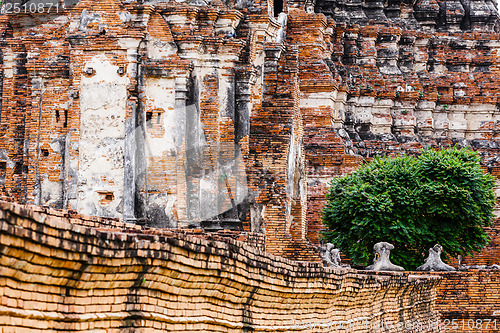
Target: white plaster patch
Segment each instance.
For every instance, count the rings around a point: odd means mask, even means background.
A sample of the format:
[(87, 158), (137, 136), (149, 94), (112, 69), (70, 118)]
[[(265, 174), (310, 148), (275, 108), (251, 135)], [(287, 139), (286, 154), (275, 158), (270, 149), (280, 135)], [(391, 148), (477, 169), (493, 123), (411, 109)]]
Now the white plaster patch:
[[(242, 202), (247, 195), (248, 191), (246, 180), (246, 173), (240, 156), (234, 160), (219, 166), (220, 170), (210, 173), (199, 179), (200, 189), (200, 220), (207, 220), (215, 217), (233, 208), (230, 200), (230, 191), (236, 205)], [(234, 169), (237, 165), (237, 170)]]
[(69, 22), (69, 17), (65, 15), (63, 16), (58, 16), (54, 18), (51, 22), (54, 25), (59, 26), (64, 25)]
[(166, 59), (177, 53), (178, 49), (174, 42), (165, 42), (160, 39), (157, 39), (150, 36), (147, 45), (147, 50), (148, 58), (153, 59)]
[[(118, 66), (112, 65), (109, 59), (103, 54), (98, 54), (86, 63), (84, 69), (92, 68), (95, 75), (89, 76), (82, 74), (80, 92), (80, 107), (81, 111), (80, 128), (78, 186), (78, 210), (85, 214), (112, 217), (121, 217), (121, 209), (119, 205), (123, 197), (124, 175), (124, 150), (125, 124), (128, 77), (117, 74)], [(112, 198), (111, 202), (104, 202), (103, 197), (109, 192), (108, 196)]]
[(3, 62), (4, 78), (13, 78), (14, 55), (14, 54), (10, 48), (8, 48), (4, 50), (3, 58)]
[(374, 100), (373, 110), (372, 112), (373, 116), (372, 121), (372, 132), (375, 134), (391, 134), (391, 128), (393, 120), (391, 114), (391, 110), (394, 105), (394, 101), (390, 99), (381, 99), (379, 100)]
[(132, 16), (130, 12), (119, 12), (118, 15), (122, 21), (122, 22), (126, 23), (131, 21), (132, 20)]
[(303, 94), (300, 99), (300, 107), (307, 107), (305, 108), (314, 107), (334, 107), (335, 102), (335, 98), (334, 93), (330, 92), (320, 92), (318, 93), (313, 93)]
[(40, 204), (46, 206), (54, 206), (62, 201), (62, 182), (56, 182), (50, 181), (48, 175), (42, 175), (41, 187), (41, 191)]
[(166, 15), (168, 16), (164, 16), (165, 21), (171, 24), (184, 24), (188, 22), (188, 20), (185, 16), (179, 15)]
[[(226, 74), (228, 73), (222, 73), (222, 71), (219, 71), (219, 76), (218, 81), (219, 85), (218, 89), (219, 105), (219, 116), (229, 116), (230, 110), (229, 111), (230, 105), (230, 99), (234, 101), (234, 90), (231, 90), (231, 88), (234, 88), (234, 82), (230, 79), (235, 77), (233, 76), (231, 77)], [(234, 102), (231, 107), (234, 113)]]
[(177, 201), (177, 196), (175, 195), (169, 195), (168, 198), (167, 203), (165, 207), (165, 214), (169, 217), (173, 219), (174, 217), (173, 211), (175, 204)]
[(278, 15), (278, 22), (280, 25), (280, 27), (277, 33), (275, 40), (276, 43), (281, 43), (285, 40), (286, 36), (286, 34), (287, 18), (288, 18), (286, 13), (283, 12)]
[[(160, 157), (167, 151), (176, 150), (176, 142), (175, 140), (177, 128), (176, 130), (177, 119), (175, 109), (175, 80), (166, 78), (154, 78), (147, 78), (145, 84), (146, 106), (146, 111), (162, 110), (162, 125), (165, 130), (162, 138), (152, 137), (148, 131), (148, 125), (146, 125), (146, 144), (148, 151), (148, 156), (153, 157)], [(156, 119), (150, 120), (155, 123)]]

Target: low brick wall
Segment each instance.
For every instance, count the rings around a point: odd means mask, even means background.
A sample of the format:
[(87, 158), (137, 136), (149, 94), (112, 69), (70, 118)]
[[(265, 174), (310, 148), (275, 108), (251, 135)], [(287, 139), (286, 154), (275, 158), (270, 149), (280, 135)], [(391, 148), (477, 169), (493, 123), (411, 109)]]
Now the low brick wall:
[(441, 313), (440, 325), (443, 331), (464, 332), (500, 332), (500, 270), (471, 270), (467, 271), (440, 273), (432, 273), (443, 278), (438, 288), (438, 295), (436, 303), (436, 309)]
[[(123, 222), (116, 218), (109, 218), (94, 216), (88, 216), (81, 214), (74, 210), (61, 210), (45, 206), (31, 205), (23, 205), (19, 208), (27, 214), (29, 211), (44, 215), (59, 218), (60, 221), (75, 225), (79, 225), (95, 229), (102, 232), (113, 232), (136, 233), (140, 234), (144, 238), (159, 236), (177, 237), (177, 235), (182, 234), (192, 235), (196, 237), (211, 240), (225, 241), (231, 239), (243, 242), (247, 244), (265, 251), (265, 235), (261, 233), (244, 232), (228, 230), (224, 230), (209, 232), (202, 229), (170, 229), (153, 228), (137, 224), (127, 223)], [(12, 206), (5, 202), (0, 201), (0, 209), (4, 208), (10, 210)]]
[[(85, 218), (69, 223), (67, 217), (38, 211), (10, 203), (0, 203), (1, 232), (0, 237), (0, 327), (2, 332), (166, 332), (329, 332), (333, 331), (358, 332), (385, 332), (391, 324), (390, 332), (406, 332), (402, 324), (434, 322), (438, 317), (435, 307), (436, 290), (440, 277), (405, 273), (369, 273), (348, 269), (326, 269), (317, 263), (295, 262), (268, 254), (254, 247), (230, 238), (223, 242), (165, 230), (147, 231), (116, 224), (113, 229), (107, 230), (81, 225)], [(437, 332), (437, 327), (424, 325), (422, 332)], [(385, 328), (377, 328), (383, 320)]]
[[(443, 277), (438, 289), (438, 297), (436, 303), (437, 309), (441, 315), (441, 327), (443, 331), (462, 332), (500, 332), (500, 270), (492, 269), (478, 270), (473, 268), (472, 270), (431, 274)], [(480, 252), (463, 258), (462, 263), (466, 265), (487, 265), (500, 264), (500, 219), (497, 218), (491, 227), (485, 229), (491, 237), (491, 243)], [(458, 262), (455, 258), (451, 263), (454, 267), (458, 267)]]
[(462, 264), (467, 265), (485, 265), (500, 264), (500, 218), (496, 218), (492, 226), (484, 229), (489, 235), (491, 239), (490, 243), (483, 249), (479, 252), (474, 253), (474, 256), (468, 256), (463, 258)]

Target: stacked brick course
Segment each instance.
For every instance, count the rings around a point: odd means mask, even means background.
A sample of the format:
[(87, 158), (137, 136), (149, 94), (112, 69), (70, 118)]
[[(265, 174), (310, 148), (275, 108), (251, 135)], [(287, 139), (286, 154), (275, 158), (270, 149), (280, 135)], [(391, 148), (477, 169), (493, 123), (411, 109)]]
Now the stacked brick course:
[(498, 291), (500, 287), (500, 270), (469, 270), (464, 272), (442, 273), (433, 273), (443, 278), (438, 288), (438, 295), (436, 303), (436, 308), (439, 312), (441, 316), (442, 326), (443, 331), (464, 332), (498, 332), (500, 329), (500, 317), (498, 311), (498, 306), (500, 300)]
[(120, 218), (134, 223), (177, 228), (231, 229), (265, 233), (268, 251), (296, 259), (313, 259), (315, 253), (309, 242), (318, 243), (321, 229), (321, 211), (329, 179), (353, 170), (364, 159), (383, 154), (405, 153), (418, 154), (423, 147), (445, 147), (456, 143), (480, 150), (487, 168), (497, 168), (498, 76), (498, 14), (488, 1), (469, 8), (450, 0), (445, 7), (418, 2), (412, 9), (403, 3), (346, 3), (342, 1), (286, 2), (283, 13), (272, 12), (280, 8), (264, 2), (242, 3), (143, 3), (116, 0), (80, 1), (56, 13), (14, 13), (0, 16), (2, 36), (2, 115), (0, 121), (0, 174), (4, 197), (17, 201), (75, 210), (90, 215)]
[[(493, 319), (492, 306), (498, 303), (498, 271), (473, 271), (439, 274), (442, 279), (435, 305), (437, 278), (406, 273), (372, 274), (321, 268), (315, 247), (322, 229), (321, 212), (329, 179), (352, 171), (365, 159), (387, 154), (417, 154), (425, 147), (469, 146), (480, 151), (486, 171), (499, 175), (499, 25), (497, 10), (490, 0), (473, 0), (468, 7), (455, 0), (402, 2), (323, 0), (286, 2), (281, 14), (279, 1), (164, 2), (105, 0), (82, 0), (57, 13), (0, 15), (0, 183), (3, 199), (47, 206), (26, 208), (1, 202), (0, 325), (4, 332), (108, 330), (181, 331), (291, 331), (290, 319), (300, 324), (346, 321), (363, 317), (395, 323), (406, 320), (423, 321), (436, 318), (434, 305), (444, 319)], [(488, 230), (493, 238), (492, 245), (473, 258), (465, 258), (465, 264), (499, 264), (498, 224)], [(296, 263), (262, 251), (309, 263)], [(295, 330), (317, 332), (319, 328), (300, 327)], [(178, 229), (151, 229), (147, 226)]]
[[(58, 211), (36, 211), (28, 207), (0, 202), (1, 231), (0, 286), (0, 328), (5, 332), (105, 331), (110, 332), (239, 332), (243, 331), (274, 332), (330, 332), (336, 324), (353, 322), (392, 325), (408, 322), (421, 323), (436, 322), (438, 314), (435, 310), (436, 288), (440, 280), (436, 277), (406, 273), (371, 273), (345, 269), (324, 268), (318, 263), (295, 262), (268, 254), (256, 248), (234, 240), (206, 240), (192, 235), (157, 229), (152, 233), (111, 220), (92, 218), (72, 218), (69, 224), (67, 213)], [(352, 327), (349, 332), (373, 332), (378, 330), (366, 324)], [(437, 325), (424, 328), (421, 332), (438, 332)], [(399, 325), (390, 332), (405, 332), (404, 328)], [(108, 230), (95, 227), (109, 222)]]
[[(58, 13), (0, 15), (1, 45), (0, 183), (4, 199), (73, 210), (83, 214), (117, 218), (140, 225), (211, 230), (228, 229), (250, 233), (254, 242), (271, 253), (298, 260), (319, 261), (315, 247), (322, 229), (321, 212), (329, 179), (350, 172), (364, 161), (381, 154), (417, 154), (425, 147), (469, 146), (481, 152), (485, 169), (498, 174), (499, 29), (497, 12), (490, 0), (477, 0), (466, 9), (457, 1), (407, 3), (372, 1), (294, 1), (285, 3), (283, 13), (273, 12), (281, 7), (271, 2), (147, 2), (111, 0), (82, 0)], [(498, 254), (485, 252), (491, 262)]]
[(300, 259), (315, 257), (315, 251), (306, 242), (307, 194), (303, 140), (303, 117), (300, 109), (299, 52), (286, 36), (286, 22), (268, 14), (267, 3), (237, 4), (141, 3), (114, 0), (82, 1), (59, 12), (6, 14), (0, 17), (0, 28), (3, 32), (2, 47), (2, 105), (0, 152), (0, 174), (4, 199), (76, 210), (84, 214), (118, 218), (135, 223), (166, 227), (244, 230), (254, 232), (268, 231), (268, 251)]

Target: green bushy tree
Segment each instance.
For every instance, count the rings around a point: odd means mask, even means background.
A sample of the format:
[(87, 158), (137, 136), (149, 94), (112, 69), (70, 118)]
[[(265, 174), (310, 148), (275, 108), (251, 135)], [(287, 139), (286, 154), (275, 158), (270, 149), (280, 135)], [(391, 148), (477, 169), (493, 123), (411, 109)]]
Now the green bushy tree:
[(406, 156), (377, 158), (348, 175), (332, 179), (327, 197), (327, 202), (323, 211), (323, 221), (327, 228), (323, 235), (326, 241), (331, 242), (356, 264), (365, 265), (371, 262), (373, 245), (378, 242), (385, 241), (392, 243), (396, 249), (390, 254), (393, 262), (408, 269), (414, 269), (423, 263), (429, 248), (438, 243), (443, 246), (443, 254), (452, 256), (469, 255), (487, 245), (490, 238), (482, 228), (491, 225), (493, 217), (493, 209), (496, 198), (493, 190), (494, 177), (484, 173), (480, 166), (480, 156), (471, 150), (454, 148), (440, 151), (426, 150), (417, 158)]

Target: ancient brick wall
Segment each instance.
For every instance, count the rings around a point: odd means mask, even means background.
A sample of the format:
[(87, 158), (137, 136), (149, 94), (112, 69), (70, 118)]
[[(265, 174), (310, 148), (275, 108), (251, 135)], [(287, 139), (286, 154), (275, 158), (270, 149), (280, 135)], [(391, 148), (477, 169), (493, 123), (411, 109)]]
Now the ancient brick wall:
[[(72, 224), (62, 211), (41, 212), (22, 206), (1, 202), (0, 215), (1, 220), (0, 295), (0, 326), (3, 332), (40, 332), (105, 330), (109, 332), (233, 332), (249, 331), (270, 332), (280, 331), (317, 332), (330, 332), (336, 323), (367, 322), (377, 325), (382, 321), (387, 325), (409, 322), (426, 324), (437, 319), (435, 310), (436, 288), (440, 280), (434, 277), (407, 273), (369, 273), (346, 269), (325, 269), (320, 264), (295, 262), (268, 254), (256, 248), (234, 240), (215, 241), (157, 228), (152, 234), (111, 221), (107, 229), (85, 226), (95, 224), (104, 224), (106, 220), (94, 218), (72, 219)], [(369, 332), (382, 331), (361, 323), (349, 332)], [(435, 326), (429, 326), (421, 332), (439, 332)], [(404, 328), (398, 327), (390, 332), (405, 332)]]
[(439, 275), (442, 279), (437, 291), (436, 310), (440, 313), (441, 319), (441, 328), (443, 331), (462, 332), (498, 332), (500, 329), (500, 315), (499, 308), (500, 300), (498, 291), (500, 287), (500, 270), (472, 270), (456, 272), (442, 273), (431, 273), (434, 275)]
[(475, 0), (469, 7), (452, 0), (438, 3), (417, 1), (414, 6), (398, 2), (322, 0), (286, 2), (262, 1), (188, 1), (180, 3), (107, 0), (80, 0), (57, 12), (0, 14), (1, 50), (0, 180), (3, 196), (15, 201), (76, 210), (84, 214), (116, 218), (142, 225), (176, 228), (228, 229), (264, 233), (268, 251), (291, 258), (318, 260), (311, 243), (317, 243), (322, 229), (321, 212), (329, 179), (353, 171), (363, 160), (379, 155), (402, 153), (417, 154), (426, 147), (469, 146), (481, 152), (484, 165), (493, 173), (498, 167), (499, 27), (498, 12), (489, 0)]
[[(417, 154), (424, 148), (441, 148), (456, 145), (477, 149), (483, 157), (483, 165), (495, 168), (498, 151), (497, 133), (498, 99), (498, 12), (489, 1), (480, 1), (469, 7), (455, 1), (435, 3), (417, 1), (414, 5), (377, 1), (327, 1), (317, 0), (315, 11), (326, 15), (327, 21), (316, 16), (315, 23), (323, 22), (322, 37), (317, 42), (306, 33), (303, 37), (309, 47), (317, 47), (314, 56), (303, 54), (308, 63), (317, 56), (326, 62), (333, 75), (337, 75), (338, 88), (327, 96), (338, 98), (331, 106), (331, 125), (324, 125), (332, 138), (316, 135), (306, 147), (310, 171), (313, 166), (326, 172), (323, 183), (332, 177), (350, 171), (341, 165), (337, 173), (329, 164), (332, 160), (358, 156), (367, 158), (389, 154)], [(308, 178), (314, 186), (310, 186), (309, 239), (316, 243), (316, 230), (321, 229), (319, 210), (326, 188), (321, 189), (322, 180), (313, 171)], [(308, 77), (318, 81), (315, 86), (321, 86), (325, 70)], [(344, 152), (328, 152), (329, 146), (337, 141)], [(314, 121), (305, 121), (305, 129), (312, 125)], [(320, 113), (316, 111), (313, 120), (321, 119)], [(302, 24), (306, 30), (314, 24)], [(322, 150), (316, 159), (313, 154)], [(313, 67), (322, 68), (317, 63)], [(346, 96), (339, 98), (340, 92)], [(322, 133), (315, 129), (312, 133)]]
[(257, 249), (265, 251), (265, 236), (261, 233), (257, 233), (243, 232), (231, 230), (220, 230), (212, 232), (208, 232), (203, 229), (176, 229), (170, 228), (166, 229), (148, 228), (150, 227), (129, 223), (125, 223), (116, 218), (107, 218), (83, 215), (74, 210), (62, 210), (44, 206), (29, 205), (27, 210), (46, 216), (53, 217), (67, 223), (74, 225), (80, 225), (89, 228), (104, 231), (117, 231), (127, 233), (139, 233), (145, 235), (159, 235), (175, 237), (178, 235), (193, 235), (198, 238), (209, 240), (223, 241), (229, 239), (245, 243)]
[[(468, 146), (481, 152), (485, 169), (496, 175), (499, 170), (499, 23), (497, 10), (490, 0), (475, 0), (464, 6), (459, 1), (418, 1), (413, 5), (400, 2), (323, 0), (286, 2), (280, 15), (278, 1), (188, 1), (175, 4), (111, 0), (81, 0), (59, 12), (0, 15), (0, 185), (5, 199), (73, 210), (69, 212), (33, 207), (34, 214), (17, 206), (3, 204), (1, 306), (4, 331), (109, 329), (119, 331), (135, 326), (176, 331), (221, 331), (249, 329), (269, 331), (295, 318), (297, 324), (354, 319), (366, 316), (391, 322), (434, 318), (435, 281), (406, 274), (377, 274), (325, 270), (316, 263), (298, 264), (259, 251), (299, 260), (319, 261), (312, 243), (317, 243), (328, 180), (353, 170), (365, 159), (387, 154), (417, 154), (426, 147)], [(474, 271), (444, 274), (437, 305), (444, 319), (490, 318), (498, 287), (496, 271)], [(499, 264), (498, 224), (489, 230), (494, 242), (474, 258), (464, 258), (464, 264)], [(143, 225), (191, 230), (151, 230)], [(206, 234), (200, 230), (234, 229)], [(80, 213), (114, 218), (84, 217)], [(419, 305), (412, 309), (408, 304), (416, 299)], [(299, 331), (319, 331), (300, 326)]]
[(81, 0), (55, 13), (12, 13), (1, 16), (3, 113), (1, 118), (0, 181), (3, 185), (3, 197), (12, 200), (74, 210), (89, 215), (119, 218), (133, 223), (175, 228), (229, 229), (268, 233), (268, 251), (305, 259), (313, 253), (306, 240), (307, 196), (303, 142), (303, 119), (300, 109), (299, 50), (286, 39), (286, 16), (274, 17), (265, 2), (239, 3), (189, 4), (123, 2), (118, 0), (94, 1)]
[[(498, 291), (500, 287), (500, 270), (491, 268), (491, 265), (500, 265), (500, 220), (497, 218), (491, 227), (485, 228), (491, 238), (491, 242), (483, 249), (474, 255), (462, 257), (459, 265), (473, 267), (466, 270), (461, 270), (454, 272), (430, 273), (442, 277), (437, 293), (436, 308), (440, 315), (441, 328), (443, 331), (462, 332), (498, 332), (500, 328), (500, 300)], [(458, 258), (452, 258), (448, 261), (453, 267), (458, 268), (459, 264)], [(498, 203), (496, 213), (498, 217)]]
[[(497, 218), (491, 227), (485, 228), (491, 239), (490, 243), (483, 249), (479, 252), (475, 252), (472, 256), (467, 256), (462, 258), (461, 263), (468, 266), (475, 265), (485, 265), (489, 266), (495, 264), (500, 264), (500, 220)], [(458, 264), (458, 262), (455, 258), (453, 261), (454, 264)]]

